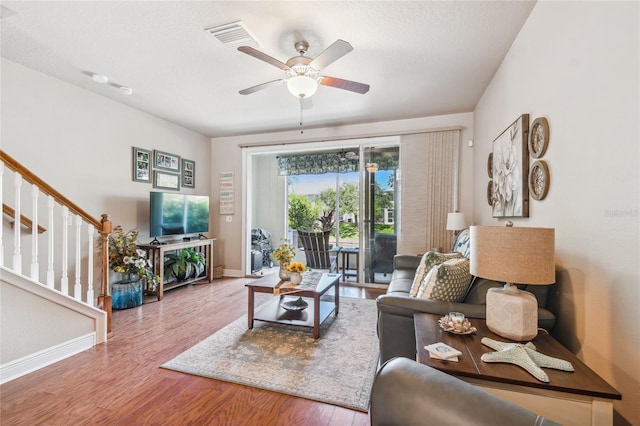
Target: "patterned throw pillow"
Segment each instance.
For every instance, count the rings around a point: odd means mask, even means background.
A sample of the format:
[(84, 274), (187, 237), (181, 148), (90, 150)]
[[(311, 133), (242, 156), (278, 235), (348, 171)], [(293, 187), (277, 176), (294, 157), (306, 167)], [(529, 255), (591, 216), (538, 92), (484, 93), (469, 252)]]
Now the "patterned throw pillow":
[(466, 228), (459, 233), (454, 242), (452, 247), (451, 252), (457, 252), (461, 253), (463, 257), (470, 258), (470, 229)]
[(432, 267), (425, 277), (416, 297), (420, 298), (451, 302), (461, 302), (465, 296), (471, 283), (472, 279), (469, 268), (470, 264), (470, 260), (466, 258), (448, 260)]
[(451, 253), (442, 253), (434, 251), (430, 251), (425, 253), (422, 258), (416, 271), (410, 292), (410, 297), (416, 297), (420, 286), (427, 273), (430, 271), (433, 266), (454, 258), (461, 258), (462, 254), (457, 252)]

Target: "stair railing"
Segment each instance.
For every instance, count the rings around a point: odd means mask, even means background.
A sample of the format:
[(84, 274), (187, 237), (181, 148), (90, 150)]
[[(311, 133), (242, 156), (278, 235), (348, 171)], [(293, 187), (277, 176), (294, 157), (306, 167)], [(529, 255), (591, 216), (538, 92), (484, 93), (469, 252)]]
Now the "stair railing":
[[(5, 265), (3, 226), (0, 226), (0, 266), (5, 266), (19, 274), (23, 274), (22, 243), (22, 230), (20, 224), (29, 226), (31, 233), (31, 257), (29, 277), (34, 280), (87, 304), (101, 309), (107, 313), (107, 333), (111, 332), (112, 307), (109, 286), (108, 236), (112, 233), (112, 224), (108, 214), (102, 214), (100, 219), (96, 219), (67, 198), (5, 152), (0, 150), (0, 202), (4, 207), (3, 181), (5, 168), (12, 170), (13, 186), (13, 207), (3, 208), (3, 216), (13, 210), (13, 256), (11, 265)], [(40, 192), (47, 196), (47, 213), (48, 225), (45, 233), (47, 241), (47, 263), (46, 276), (43, 281), (40, 276), (38, 233), (43, 229), (38, 223), (38, 200)], [(69, 228), (72, 223), (75, 230), (74, 284), (72, 291), (69, 287)], [(23, 181), (31, 185), (31, 219), (25, 218), (21, 211), (21, 200)], [(95, 230), (97, 230), (101, 251), (97, 260), (100, 265), (99, 296), (95, 299), (94, 265), (95, 261), (93, 251), (96, 244)], [(55, 224), (54, 208), (56, 204), (61, 208), (60, 229), (61, 248), (56, 249), (54, 236)], [(83, 278), (81, 274), (84, 255), (86, 258), (87, 277), (84, 283), (86, 291), (83, 296)], [(87, 235), (86, 253), (82, 251), (83, 242), (82, 235), (83, 224)], [(54, 255), (61, 255), (59, 262), (60, 272), (55, 271)], [(60, 280), (56, 283), (56, 272)]]

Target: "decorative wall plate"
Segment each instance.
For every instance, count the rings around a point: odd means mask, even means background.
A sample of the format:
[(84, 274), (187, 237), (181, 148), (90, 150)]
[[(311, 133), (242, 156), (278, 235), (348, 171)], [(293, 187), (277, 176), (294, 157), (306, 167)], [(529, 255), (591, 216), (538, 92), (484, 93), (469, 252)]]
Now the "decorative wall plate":
[(489, 180), (487, 187), (487, 201), (490, 206), (494, 205), (493, 204), (493, 181), (491, 180)]
[(493, 153), (489, 153), (487, 164), (487, 169), (488, 177), (491, 178), (493, 177), (493, 167), (492, 169), (493, 163)]
[(546, 196), (549, 190), (550, 180), (549, 170), (547, 164), (544, 160), (535, 160), (532, 165), (529, 174), (529, 191), (533, 199), (538, 200), (543, 200)]
[(535, 119), (532, 125), (529, 137), (529, 152), (532, 158), (541, 158), (545, 154), (549, 140), (549, 130), (548, 121), (543, 117)]

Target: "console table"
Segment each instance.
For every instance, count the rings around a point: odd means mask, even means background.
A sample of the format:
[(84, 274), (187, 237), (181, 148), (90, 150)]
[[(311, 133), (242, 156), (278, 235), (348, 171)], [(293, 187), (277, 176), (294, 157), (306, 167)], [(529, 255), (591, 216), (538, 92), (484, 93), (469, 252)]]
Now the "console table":
[[(215, 239), (199, 239), (195, 240), (169, 243), (151, 244), (141, 244), (137, 246), (141, 249), (145, 250), (153, 266), (153, 272), (160, 276), (160, 283), (157, 287), (156, 292), (158, 300), (162, 300), (164, 295), (164, 291), (198, 281), (207, 279), (211, 283), (213, 279), (213, 247)], [(164, 264), (165, 252), (182, 250), (187, 248), (194, 248), (195, 250), (204, 254), (206, 265), (205, 272), (205, 276), (197, 277), (182, 281), (169, 283), (164, 283)]]
[[(571, 362), (576, 371), (570, 372), (544, 368), (550, 379), (549, 383), (541, 382), (517, 365), (501, 363), (486, 363), (480, 359), (482, 353), (494, 351), (481, 343), (482, 336), (501, 341), (509, 341), (494, 334), (487, 328), (484, 319), (469, 319), (478, 332), (471, 335), (457, 335), (443, 331), (438, 325), (439, 315), (425, 314), (414, 314), (417, 354), (417, 361), (457, 377), (556, 422), (565, 425), (613, 425), (613, 400), (621, 400), (621, 394), (548, 334), (541, 331), (533, 341), (539, 352), (557, 358)], [(441, 341), (463, 352), (458, 362), (444, 361), (431, 358), (424, 346)]]

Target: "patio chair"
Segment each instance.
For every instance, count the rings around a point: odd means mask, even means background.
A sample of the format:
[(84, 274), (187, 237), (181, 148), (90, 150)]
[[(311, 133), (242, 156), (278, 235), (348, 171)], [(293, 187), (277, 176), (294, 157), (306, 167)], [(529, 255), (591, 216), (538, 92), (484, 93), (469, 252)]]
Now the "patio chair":
[(299, 240), (303, 247), (306, 258), (307, 266), (313, 269), (325, 269), (331, 272), (337, 272), (337, 257), (342, 247), (336, 247), (332, 248), (329, 243), (330, 231), (320, 232), (310, 232), (298, 231)]

